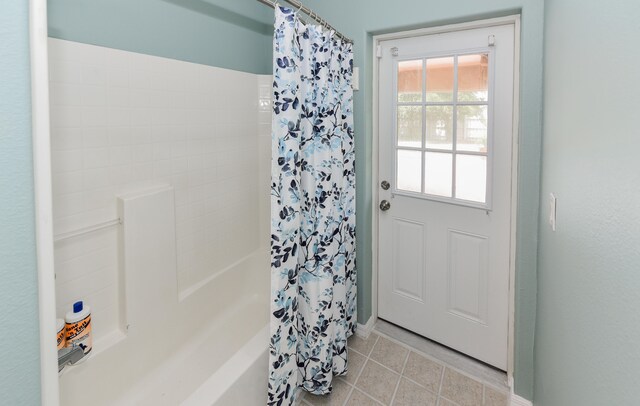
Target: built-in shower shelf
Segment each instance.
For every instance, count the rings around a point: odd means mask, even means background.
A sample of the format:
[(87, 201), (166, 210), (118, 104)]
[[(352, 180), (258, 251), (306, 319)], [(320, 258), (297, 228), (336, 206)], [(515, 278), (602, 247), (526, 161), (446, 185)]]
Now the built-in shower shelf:
[(94, 356), (98, 356), (100, 354), (124, 341), (127, 337), (126, 333), (120, 330), (116, 330), (108, 333), (98, 340), (95, 341), (93, 345), (93, 350)]
[(114, 331), (107, 333), (97, 340), (94, 340), (92, 350), (89, 354), (87, 359), (76, 365), (67, 365), (59, 375), (61, 377), (75, 368), (92, 362), (92, 359), (98, 357), (103, 353), (123, 342), (128, 337), (125, 333), (119, 330), (114, 330)]

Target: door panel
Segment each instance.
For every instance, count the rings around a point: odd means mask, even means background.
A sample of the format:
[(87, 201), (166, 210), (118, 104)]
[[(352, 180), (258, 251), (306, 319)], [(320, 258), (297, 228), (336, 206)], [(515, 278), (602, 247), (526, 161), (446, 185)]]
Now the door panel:
[[(511, 183), (513, 134), (514, 26), (510, 24), (492, 27), (382, 42), (379, 89), (379, 181), (389, 181), (391, 188), (379, 190), (380, 199), (391, 202), (390, 210), (379, 211), (379, 245), (378, 316), (387, 320), (502, 369), (506, 369), (507, 353), (511, 209)], [(490, 36), (496, 39), (494, 47), (487, 42)]]
[(412, 221), (408, 221), (403, 219), (394, 219), (393, 230), (393, 292), (400, 295), (422, 302), (424, 302), (424, 291), (423, 286), (424, 270), (424, 224)]
[(448, 247), (448, 294), (449, 312), (486, 325), (486, 317), (488, 296), (487, 287), (488, 254), (489, 238), (485, 236), (479, 236), (459, 231), (449, 230)]

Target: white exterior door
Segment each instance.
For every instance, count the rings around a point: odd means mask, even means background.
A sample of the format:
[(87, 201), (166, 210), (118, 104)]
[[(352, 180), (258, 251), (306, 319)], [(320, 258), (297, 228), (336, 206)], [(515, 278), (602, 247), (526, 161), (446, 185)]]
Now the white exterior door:
[(514, 71), (514, 25), (511, 24), (381, 42), (379, 93), (379, 242), (378, 316), (503, 370), (507, 369), (507, 356), (511, 219)]

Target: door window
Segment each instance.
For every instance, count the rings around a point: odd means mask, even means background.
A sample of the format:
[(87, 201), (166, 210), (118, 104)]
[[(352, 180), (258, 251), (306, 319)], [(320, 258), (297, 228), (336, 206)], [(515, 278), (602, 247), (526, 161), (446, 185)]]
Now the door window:
[(490, 98), (489, 68), (490, 52), (405, 60), (397, 63), (396, 97), (395, 178), (396, 192), (406, 192), (417, 197), (459, 203), (473, 206), (488, 207), (490, 193), (489, 174), (491, 137), (490, 128), (491, 109)]

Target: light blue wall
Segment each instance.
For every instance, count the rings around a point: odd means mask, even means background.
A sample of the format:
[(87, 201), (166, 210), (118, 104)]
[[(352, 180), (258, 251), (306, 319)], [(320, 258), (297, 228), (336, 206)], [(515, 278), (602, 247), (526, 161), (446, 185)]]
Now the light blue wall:
[(28, 1), (7, 1), (0, 3), (0, 327), (0, 405), (40, 405), (39, 342), (37, 276), (35, 254), (33, 184), (31, 138), (30, 70), (28, 24)]
[(52, 37), (209, 65), (254, 73), (271, 73), (271, 44), (273, 11), (254, 0), (92, 0), (88, 1), (68, 0), (48, 0), (49, 20), (49, 35)]
[[(640, 136), (638, 114), (640, 107), (640, 86), (638, 42), (640, 38), (640, 4), (636, 1), (546, 0), (543, 175), (541, 199), (538, 304), (535, 352), (535, 406), (580, 405), (640, 405), (640, 237)], [(547, 195), (552, 192), (558, 197), (557, 232), (551, 232), (547, 222)]]
[(533, 396), (533, 345), (536, 299), (537, 224), (539, 195), (539, 170), (541, 137), (543, 30), (543, 0), (459, 0), (453, 1), (431, 0), (406, 0), (400, 1), (378, 0), (306, 0), (308, 4), (338, 29), (355, 40), (355, 65), (364, 68), (361, 74), (362, 90), (356, 93), (355, 108), (358, 190), (358, 235), (359, 321), (364, 322), (371, 313), (371, 218), (373, 205), (371, 200), (372, 102), (372, 34), (384, 33), (406, 29), (440, 25), (518, 13), (522, 13), (520, 153), (519, 214), (518, 213), (516, 296), (516, 363), (515, 376), (517, 393), (529, 399)]

